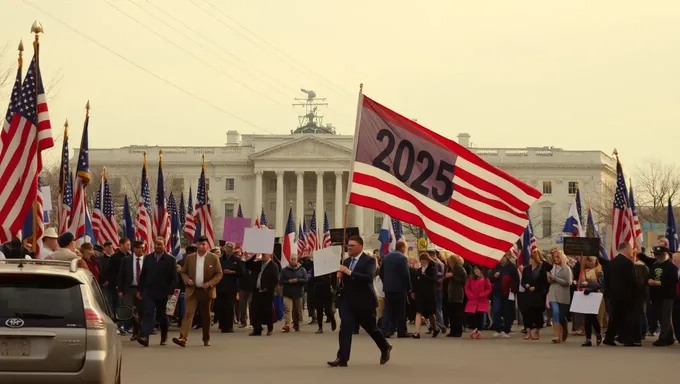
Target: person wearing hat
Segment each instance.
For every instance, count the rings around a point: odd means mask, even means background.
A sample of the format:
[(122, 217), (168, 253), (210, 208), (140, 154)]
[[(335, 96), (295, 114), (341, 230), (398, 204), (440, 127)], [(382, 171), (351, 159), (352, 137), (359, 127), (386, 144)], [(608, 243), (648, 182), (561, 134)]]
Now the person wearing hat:
[(665, 346), (674, 344), (674, 338), (671, 323), (671, 318), (673, 311), (673, 302), (675, 297), (676, 287), (678, 280), (678, 269), (668, 257), (668, 249), (663, 246), (657, 246), (653, 248), (653, 253), (656, 261), (650, 269), (650, 273), (648, 282), (651, 305), (651, 309), (655, 314), (660, 326), (659, 338), (652, 344), (655, 346)]
[(41, 259), (51, 259), (51, 254), (59, 248), (58, 243), (58, 236), (56, 230), (52, 227), (48, 227), (43, 235), (43, 247), (44, 247), (41, 251)]
[(28, 259), (32, 258), (28, 255), (27, 255), (20, 239), (14, 237), (10, 242), (5, 244), (1, 247), (0, 254), (0, 260), (11, 259), (19, 259), (23, 258)]
[(58, 246), (59, 244), (59, 249), (53, 252), (50, 256), (52, 260), (61, 261), (70, 261), (74, 259), (79, 259), (78, 263), (80, 268), (89, 269), (85, 261), (81, 259), (76, 250), (75, 243), (75, 237), (71, 232), (66, 232), (59, 236), (57, 240)]

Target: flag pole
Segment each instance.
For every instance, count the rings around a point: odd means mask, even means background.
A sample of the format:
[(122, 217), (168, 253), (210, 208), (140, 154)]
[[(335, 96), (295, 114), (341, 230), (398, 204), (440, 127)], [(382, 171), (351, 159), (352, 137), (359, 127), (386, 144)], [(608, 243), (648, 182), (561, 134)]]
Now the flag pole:
[(348, 210), (349, 204), (345, 203), (344, 207), (343, 228), (343, 237), (342, 241), (341, 258), (341, 264), (344, 259), (345, 255), (345, 250), (347, 243), (347, 228), (348, 214)]
[[(38, 116), (38, 105), (39, 85), (41, 81), (39, 67), (39, 34), (43, 32), (42, 24), (35, 20), (31, 28), (31, 32), (35, 34), (35, 38), (33, 43), (35, 59), (35, 74), (36, 78), (35, 80), (34, 107), (36, 123), (36, 130), (35, 143), (37, 153), (39, 157), (39, 143), (37, 122)], [(38, 205), (37, 200), (40, 187), (39, 183), (38, 183), (35, 197), (33, 203), (33, 213), (32, 232), (33, 230), (32, 249), (35, 254), (37, 245)], [(20, 65), (23, 60), (22, 57), (23, 45), (20, 41), (19, 51), (20, 49), (19, 57)]]
[(352, 178), (353, 180), (354, 164), (357, 150), (359, 129), (361, 120), (363, 99), (363, 82), (360, 85), (356, 117), (353, 148), (352, 155), (350, 162), (350, 171), (348, 179), (347, 193), (346, 198), (346, 205), (349, 204), (349, 200), (351, 192)]

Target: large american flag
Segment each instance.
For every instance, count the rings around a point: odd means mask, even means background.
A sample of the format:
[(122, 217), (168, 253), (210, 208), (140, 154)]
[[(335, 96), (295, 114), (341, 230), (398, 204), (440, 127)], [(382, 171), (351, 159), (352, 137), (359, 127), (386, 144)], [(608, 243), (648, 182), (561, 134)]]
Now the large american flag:
[(323, 234), (321, 245), (322, 244), (320, 248), (324, 248), (332, 246), (331, 245), (331, 240), (329, 224), (327, 213), (325, 210), (324, 212)]
[(306, 234), (308, 249), (312, 251), (322, 248), (319, 245), (317, 229), (316, 210), (314, 209), (311, 219), (309, 229)]
[(614, 257), (618, 254), (618, 248), (619, 244), (626, 242), (633, 244), (633, 223), (632, 212), (628, 202), (627, 189), (620, 161), (617, 156), (617, 182), (613, 205), (612, 222), (612, 227), (611, 232), (613, 237), (610, 246), (610, 259)]
[(201, 235), (207, 237), (210, 248), (214, 248), (214, 234), (211, 211), (207, 192), (205, 172), (205, 161), (203, 160), (201, 173), (199, 179), (197, 192), (196, 213), (198, 220), (201, 224)]
[(136, 238), (145, 242), (148, 250), (152, 248), (153, 239), (152, 234), (152, 219), (150, 214), (151, 210), (150, 199), (150, 190), (148, 177), (147, 158), (146, 153), (144, 153), (144, 161), (142, 170), (141, 187), (141, 195), (138, 204), (138, 208), (135, 222)]
[(192, 194), (192, 190), (190, 186), (189, 193), (187, 203), (187, 209), (185, 214), (184, 233), (188, 238), (190, 243), (192, 243), (195, 236), (196, 230), (196, 224), (194, 214), (194, 208)]
[(180, 196), (180, 200), (178, 206), (178, 216), (180, 227), (181, 228), (183, 228), (186, 220), (186, 208), (184, 196), (183, 192), (181, 192)]
[(37, 59), (39, 55), (39, 45), (36, 50), (20, 90), (18, 86), (21, 80), (21, 66), (19, 66), (8, 109), (0, 137), (0, 228), (0, 237), (5, 237), (9, 234), (18, 234), (37, 197), (38, 189), (38, 177), (42, 169), (42, 151), (54, 146), (45, 93)]
[(80, 150), (75, 178), (73, 206), (72, 213), (71, 222), (69, 231), (75, 235), (76, 240), (83, 239), (87, 235), (86, 230), (87, 208), (86, 201), (86, 186), (90, 184), (91, 178), (89, 167), (89, 141), (88, 137), (89, 115), (89, 102), (86, 114), (81, 142)]
[(355, 157), (353, 163), (349, 199), (350, 203), (383, 212), (396, 219), (423, 228), (432, 242), (472, 262), (487, 266), (494, 266), (516, 242), (528, 223), (526, 211), (541, 195), (537, 190), (483, 160), (468, 149), (361, 95), (359, 103), (358, 133), (355, 137)]
[(115, 215), (112, 196), (106, 175), (106, 173), (102, 178), (95, 200), (94, 209), (92, 213), (92, 221), (93, 231), (98, 244), (103, 245), (106, 241), (110, 241), (116, 249), (119, 247), (119, 240), (117, 222)]
[(65, 124), (61, 160), (59, 180), (59, 191), (57, 200), (58, 230), (58, 234), (63, 234), (69, 230), (70, 221), (73, 198), (73, 188), (69, 162), (68, 129), (68, 124)]
[(171, 251), (170, 223), (164, 190), (164, 180), (162, 168), (162, 153), (159, 153), (159, 159), (157, 183), (156, 194), (156, 198), (153, 215), (153, 222), (152, 231), (154, 240), (159, 237), (164, 238), (166, 253)]

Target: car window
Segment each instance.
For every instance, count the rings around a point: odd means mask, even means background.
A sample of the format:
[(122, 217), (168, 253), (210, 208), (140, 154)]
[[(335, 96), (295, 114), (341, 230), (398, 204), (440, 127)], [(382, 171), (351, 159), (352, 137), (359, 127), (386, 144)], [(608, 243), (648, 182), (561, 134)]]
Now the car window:
[(97, 281), (93, 277), (90, 284), (92, 291), (94, 297), (100, 309), (109, 316), (109, 317), (113, 319), (112, 313), (102, 292)]
[(85, 327), (85, 320), (82, 296), (80, 289), (80, 282), (70, 277), (60, 276), (20, 273), (22, 274), (0, 274), (0, 327), (6, 326), (7, 319), (17, 318), (22, 319), (24, 327), (67, 327), (74, 328)]

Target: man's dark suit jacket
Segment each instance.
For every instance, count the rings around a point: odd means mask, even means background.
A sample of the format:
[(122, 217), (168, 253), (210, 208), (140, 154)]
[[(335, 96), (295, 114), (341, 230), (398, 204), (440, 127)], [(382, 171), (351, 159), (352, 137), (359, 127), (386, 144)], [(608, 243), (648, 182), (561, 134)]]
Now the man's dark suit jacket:
[(156, 262), (156, 255), (152, 253), (144, 257), (144, 259), (138, 288), (142, 296), (148, 296), (153, 300), (167, 299), (168, 295), (172, 295), (177, 285), (176, 260), (173, 256), (166, 253), (162, 254), (159, 260)]
[(230, 274), (224, 273), (223, 277), (217, 285), (217, 293), (238, 292), (239, 290), (239, 280), (241, 276), (243, 276), (245, 267), (242, 261), (236, 255), (227, 255), (219, 257), (222, 270), (231, 270), (236, 273)]
[(383, 258), (379, 273), (379, 275), (383, 285), (383, 292), (388, 293), (406, 293), (412, 291), (410, 276), (410, 272), (407, 257), (399, 251), (392, 251)]
[(637, 284), (635, 267), (633, 261), (621, 254), (620, 254), (610, 261), (606, 269), (604, 269), (604, 294), (607, 299), (618, 302), (625, 301), (634, 301), (636, 294), (636, 288)]
[[(119, 269), (117, 280), (117, 289), (119, 293), (124, 293), (126, 288), (128, 288), (132, 285), (134, 276), (133, 275), (134, 271), (133, 266), (136, 260), (136, 256), (132, 255), (126, 255), (123, 259)], [(142, 259), (142, 265), (144, 262), (144, 256)]]
[[(342, 277), (342, 296), (340, 305), (344, 308), (357, 311), (374, 311), (377, 306), (377, 299), (373, 284), (374, 278), (376, 274), (376, 259), (366, 254), (363, 254), (358, 256), (354, 269), (350, 275), (344, 274)], [(349, 268), (352, 259), (349, 257), (343, 261), (343, 265)]]
[[(276, 263), (272, 259), (267, 265), (262, 274), (260, 282), (261, 284), (260, 291), (265, 291), (268, 293), (273, 295), (279, 280), (279, 269)], [(255, 290), (257, 292), (257, 279), (263, 264), (263, 260), (255, 261), (254, 258), (247, 261), (247, 265), (250, 270), (254, 282)]]

